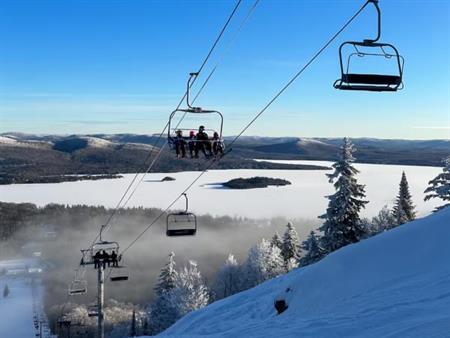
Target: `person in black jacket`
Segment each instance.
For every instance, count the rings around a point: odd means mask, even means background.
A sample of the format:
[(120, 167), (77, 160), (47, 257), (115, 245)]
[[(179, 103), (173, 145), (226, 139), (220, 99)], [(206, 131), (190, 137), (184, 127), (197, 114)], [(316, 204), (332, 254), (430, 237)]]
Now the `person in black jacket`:
[(197, 143), (196, 141), (195, 157), (198, 158), (198, 154), (200, 150), (202, 151), (206, 158), (212, 156), (211, 149), (211, 143), (209, 139), (208, 135), (205, 131), (205, 127), (204, 126), (200, 126), (197, 134), (196, 137)]
[(94, 267), (95, 269), (99, 268), (101, 263), (100, 264), (101, 255), (100, 251), (97, 251), (93, 257), (94, 261)]
[(177, 157), (180, 157), (180, 154), (183, 159), (186, 155), (186, 142), (182, 134), (182, 130), (177, 130), (176, 133), (175, 140), (174, 140), (176, 152)]
[(220, 154), (221, 156), (224, 152), (224, 146), (222, 141), (220, 138), (218, 133), (216, 132), (214, 132), (212, 141), (213, 145), (212, 146), (214, 155), (216, 156)]

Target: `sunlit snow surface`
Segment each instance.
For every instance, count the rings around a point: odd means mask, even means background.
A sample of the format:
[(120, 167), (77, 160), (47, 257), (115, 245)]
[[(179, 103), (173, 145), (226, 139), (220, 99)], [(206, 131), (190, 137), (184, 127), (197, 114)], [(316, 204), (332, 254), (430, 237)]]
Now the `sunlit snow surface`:
[[(415, 338), (450, 338), (450, 207), (440, 212), (339, 250), (315, 264), (269, 281), (257, 287), (212, 304), (205, 308), (187, 315), (161, 335), (175, 337), (198, 337), (202, 336), (227, 337), (305, 337), (323, 338), (338, 337), (378, 338), (382, 337)], [(284, 298), (288, 303), (288, 309), (278, 317), (272, 303), (278, 298)]]
[[(245, 216), (255, 218), (282, 216), (293, 218), (315, 218), (326, 210), (327, 200), (323, 197), (333, 192), (333, 188), (324, 175), (331, 171), (317, 170), (210, 170), (189, 190), (190, 209), (200, 214), (208, 213), (216, 215)], [(6, 202), (31, 202), (42, 206), (49, 203), (100, 205), (114, 207), (135, 174), (125, 174), (124, 178), (93, 181), (85, 181), (50, 184), (21, 184), (0, 186), (0, 200)], [(362, 164), (355, 164), (361, 172), (358, 177), (359, 181), (367, 186), (367, 198), (370, 202), (363, 214), (367, 216), (373, 216), (386, 204), (391, 205), (397, 193), (402, 171), (406, 172), (413, 198), (420, 216), (429, 213), (440, 202), (436, 201), (423, 202), (424, 192), (428, 182), (440, 172), (441, 168), (429, 167)], [(200, 172), (161, 173), (147, 174), (127, 206), (140, 206), (166, 208), (191, 182)], [(234, 178), (253, 176), (266, 176), (286, 179), (293, 183), (288, 186), (246, 190), (233, 190), (221, 188), (220, 184)], [(282, 161), (292, 163), (305, 163), (331, 166), (331, 162), (301, 161)], [(166, 176), (175, 177), (176, 181), (154, 182)], [(175, 207), (184, 208), (181, 200)]]

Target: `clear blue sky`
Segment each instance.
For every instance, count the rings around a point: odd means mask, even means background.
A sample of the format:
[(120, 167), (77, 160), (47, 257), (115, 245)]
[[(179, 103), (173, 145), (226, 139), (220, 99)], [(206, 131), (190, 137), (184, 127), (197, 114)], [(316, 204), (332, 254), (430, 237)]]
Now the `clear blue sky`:
[[(78, 0), (0, 0), (0, 132), (13, 131), (40, 133), (156, 133), (165, 125), (168, 116), (182, 95), (188, 73), (197, 69), (235, 3), (230, 0), (155, 1), (145, 0)], [(372, 8), (368, 8), (292, 87), (248, 130), (247, 135), (294, 136), (409, 138), (416, 139), (450, 138), (450, 5), (448, 0), (379, 0), (384, 15), (382, 41), (395, 43), (405, 58), (405, 89), (397, 93), (342, 92), (331, 88), (339, 73), (336, 47), (346, 39), (360, 39), (373, 35), (375, 18)], [(363, 4), (363, 0), (261, 0), (254, 13), (197, 102), (203, 107), (220, 109), (225, 116), (224, 135), (234, 135), (341, 25)], [(244, 0), (224, 39), (205, 70), (205, 76), (218, 59), (254, 0)]]

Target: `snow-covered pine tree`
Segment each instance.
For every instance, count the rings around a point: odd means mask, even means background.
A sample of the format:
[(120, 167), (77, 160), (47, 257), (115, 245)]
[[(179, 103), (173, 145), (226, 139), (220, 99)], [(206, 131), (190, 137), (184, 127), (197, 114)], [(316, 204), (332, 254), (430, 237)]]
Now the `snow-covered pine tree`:
[(292, 223), (288, 222), (286, 230), (283, 236), (283, 240), (282, 245), (281, 252), (284, 262), (286, 270), (289, 271), (296, 266), (296, 261), (298, 264), (300, 257), (300, 244), (298, 235)]
[(260, 243), (252, 247), (249, 251), (249, 253), (243, 269), (244, 272), (242, 289), (247, 289), (255, 286), (267, 280), (283, 274), (285, 271), (284, 261), (281, 254), (281, 250), (277, 247), (272, 246), (270, 242), (264, 239), (262, 239)]
[(323, 233), (320, 245), (326, 253), (332, 252), (348, 244), (357, 242), (364, 236), (365, 230), (360, 221), (359, 212), (368, 202), (364, 200), (365, 194), (364, 185), (359, 185), (355, 176), (359, 171), (351, 165), (354, 161), (353, 153), (355, 149), (349, 138), (344, 138), (344, 142), (341, 148), (340, 159), (331, 166), (334, 168), (334, 173), (327, 175), (331, 184), (333, 181), (336, 192), (332, 195), (328, 196), (329, 202), (326, 214), (318, 217), (325, 220), (324, 224), (320, 228)]
[(150, 326), (149, 330), (151, 334), (158, 334), (173, 324), (177, 319), (177, 313), (172, 300), (173, 296), (172, 293), (175, 287), (176, 281), (178, 277), (178, 273), (175, 269), (175, 261), (174, 259), (175, 255), (172, 251), (169, 255), (167, 263), (162, 269), (156, 287), (154, 288), (155, 292), (155, 299), (149, 308), (149, 317)]
[(209, 293), (199, 270), (198, 271), (197, 263), (193, 261), (189, 261), (189, 264), (182, 269), (179, 273), (172, 294), (172, 305), (175, 307), (177, 315), (177, 320), (188, 313), (199, 309), (207, 305), (209, 301)]
[(415, 219), (416, 214), (414, 209), (415, 209), (409, 189), (409, 187), (405, 172), (402, 173), (401, 181), (399, 187), (399, 193), (396, 199), (395, 204), (393, 210), (393, 215), (396, 221), (396, 225), (400, 225), (406, 223)]
[(282, 240), (277, 230), (273, 236), (271, 240), (271, 245), (274, 246), (278, 247), (281, 251), (282, 247)]
[(429, 187), (425, 191), (426, 195), (425, 200), (426, 201), (432, 198), (439, 198), (446, 202), (444, 205), (438, 207), (433, 211), (437, 211), (446, 207), (450, 206), (450, 155), (444, 161), (444, 165), (443, 172), (438, 175), (432, 180), (429, 183)]
[(227, 259), (224, 264), (219, 270), (216, 276), (215, 282), (213, 287), (213, 291), (214, 299), (217, 300), (230, 296), (240, 291), (240, 267), (237, 261), (233, 255), (229, 254)]
[(10, 290), (7, 284), (5, 284), (3, 291), (3, 296), (4, 298), (8, 297), (9, 293), (10, 295)]
[(300, 260), (300, 265), (303, 266), (309, 265), (314, 263), (321, 259), (323, 256), (323, 252), (319, 244), (319, 239), (315, 233), (314, 231), (311, 231), (307, 239), (302, 243), (301, 247), (306, 253)]
[(175, 253), (171, 252), (168, 257), (168, 260), (166, 264), (162, 269), (159, 276), (158, 282), (155, 288), (154, 288), (156, 295), (160, 295), (167, 292), (175, 287), (175, 282), (177, 278), (177, 272), (175, 268), (175, 259), (174, 261)]

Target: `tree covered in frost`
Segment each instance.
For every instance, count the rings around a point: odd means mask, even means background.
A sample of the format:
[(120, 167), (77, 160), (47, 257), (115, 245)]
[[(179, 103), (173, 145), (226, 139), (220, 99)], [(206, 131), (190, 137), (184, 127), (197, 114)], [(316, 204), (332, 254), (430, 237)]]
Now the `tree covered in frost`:
[(172, 298), (173, 298), (172, 291), (174, 290), (178, 276), (178, 274), (175, 268), (175, 261), (174, 259), (175, 255), (172, 251), (169, 255), (167, 263), (161, 270), (157, 285), (155, 287), (155, 301), (149, 306), (150, 327), (149, 331), (153, 334), (156, 334), (164, 330), (173, 324), (177, 319), (177, 311), (174, 306)]
[(199, 270), (198, 271), (197, 263), (193, 261), (189, 261), (188, 265), (183, 268), (178, 274), (172, 294), (172, 305), (176, 308), (177, 320), (188, 313), (199, 309), (207, 305), (209, 301), (209, 292), (206, 286)]
[(274, 246), (278, 247), (281, 251), (282, 248), (282, 245), (283, 243), (281, 238), (278, 232), (277, 233), (276, 231), (271, 240), (271, 245)]
[(320, 247), (319, 239), (315, 232), (311, 231), (307, 239), (302, 243), (301, 248), (305, 251), (305, 255), (300, 259), (300, 266), (304, 266), (315, 263), (323, 257), (323, 251)]
[(233, 255), (229, 253), (229, 255), (222, 267), (218, 271), (213, 287), (213, 295), (215, 300), (221, 299), (232, 295), (240, 291), (240, 285), (241, 281), (240, 276), (240, 267), (237, 261)]
[(286, 225), (286, 230), (284, 234), (282, 243), (281, 252), (286, 270), (289, 271), (297, 266), (300, 258), (300, 244), (298, 235), (292, 223), (290, 222)]
[(436, 211), (446, 207), (450, 206), (450, 156), (444, 160), (444, 167), (442, 173), (438, 174), (435, 178), (429, 181), (429, 187), (425, 191), (426, 194), (425, 201), (429, 200), (432, 198), (438, 198), (444, 201), (445, 204), (434, 209)]
[(377, 215), (372, 218), (370, 222), (370, 226), (368, 230), (370, 235), (374, 235), (390, 229), (397, 225), (397, 221), (394, 215), (393, 211), (390, 210), (386, 204), (378, 213)]
[(332, 165), (334, 172), (331, 174), (327, 174), (330, 183), (334, 183), (335, 193), (327, 197), (329, 201), (327, 210), (325, 214), (319, 217), (325, 220), (320, 229), (323, 233), (321, 240), (321, 246), (327, 254), (349, 244), (357, 242), (364, 236), (364, 228), (360, 221), (359, 212), (368, 202), (364, 200), (365, 194), (364, 185), (358, 184), (357, 180), (354, 176), (359, 172), (352, 164), (354, 161), (353, 153), (355, 149), (349, 138), (344, 138), (344, 142), (341, 148), (340, 157), (338, 161)]
[(281, 250), (277, 246), (272, 246), (270, 242), (264, 239), (262, 239), (260, 243), (252, 247), (249, 252), (248, 256), (243, 268), (243, 282), (242, 289), (247, 289), (255, 286), (267, 280), (280, 275), (285, 272), (285, 268), (284, 261), (281, 254)]
[(396, 221), (396, 224), (399, 225), (406, 223), (415, 219), (416, 214), (414, 209), (416, 209), (412, 201), (412, 197), (409, 190), (409, 185), (406, 176), (405, 172), (402, 173), (401, 181), (399, 187), (399, 193), (396, 199), (395, 204), (393, 210), (393, 215)]
[(174, 288), (178, 273), (175, 268), (175, 253), (171, 252), (168, 257), (168, 260), (164, 267), (161, 270), (159, 277), (158, 282), (155, 288), (154, 288), (156, 295), (161, 295)]

